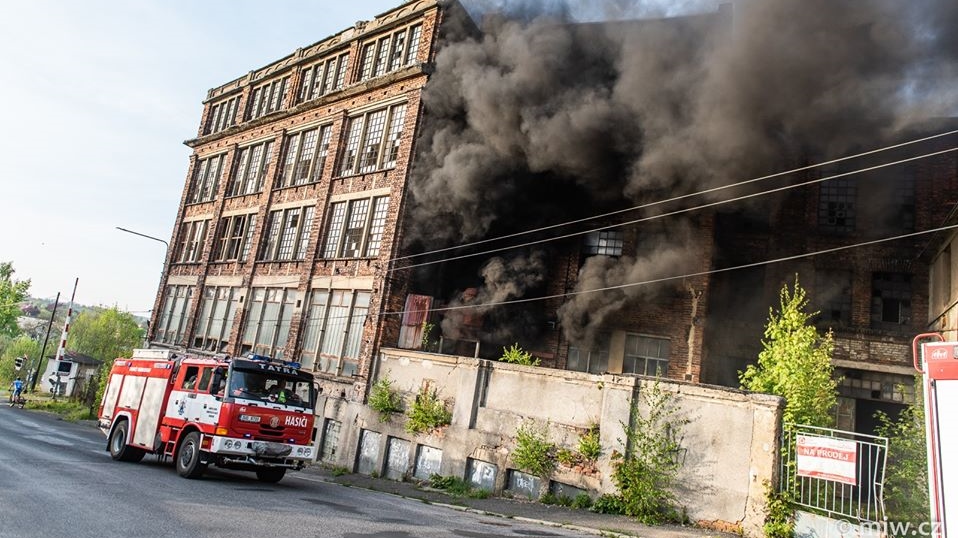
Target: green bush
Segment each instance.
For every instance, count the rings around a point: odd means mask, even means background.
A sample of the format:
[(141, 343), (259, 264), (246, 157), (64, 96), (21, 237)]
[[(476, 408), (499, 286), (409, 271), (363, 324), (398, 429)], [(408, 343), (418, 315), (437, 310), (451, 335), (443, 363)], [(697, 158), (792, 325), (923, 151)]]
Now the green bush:
[(592, 503), (591, 510), (598, 513), (607, 514), (620, 515), (625, 514), (625, 502), (621, 495), (603, 494)]
[(794, 533), (795, 524), (794, 517), (794, 513), (787, 493), (777, 492), (771, 487), (769, 482), (765, 481), (766, 492), (767, 512), (763, 526), (763, 530), (766, 538), (791, 538)]
[(573, 498), (563, 495), (557, 495), (551, 492), (547, 492), (540, 497), (539, 502), (548, 505), (556, 505), (568, 507), (572, 506), (573, 502)]
[(593, 463), (598, 459), (601, 454), (600, 434), (599, 425), (593, 423), (585, 433), (580, 436), (578, 451), (581, 456), (588, 462)]
[(540, 359), (532, 356), (529, 352), (523, 351), (516, 342), (511, 348), (503, 348), (503, 354), (500, 358), (500, 361), (515, 364), (530, 366), (539, 366), (540, 362)]
[(613, 454), (614, 463), (613, 480), (617, 487), (625, 514), (649, 525), (681, 521), (682, 517), (676, 506), (676, 497), (671, 488), (681, 464), (678, 457), (681, 452), (680, 442), (682, 429), (688, 421), (678, 415), (678, 409), (673, 394), (662, 389), (657, 379), (651, 385), (643, 386), (640, 393), (646, 409), (645, 413), (640, 412), (637, 404), (632, 407), (632, 426), (622, 424), (628, 439), (624, 446), (629, 447), (626, 454)]
[(405, 426), (406, 431), (410, 433), (419, 433), (429, 431), (447, 425), (451, 422), (452, 414), (446, 407), (445, 402), (439, 399), (436, 389), (430, 390), (428, 386), (424, 386), (415, 399), (408, 412), (408, 420)]
[(555, 466), (555, 445), (548, 441), (544, 430), (537, 429), (530, 423), (524, 423), (516, 432), (516, 447), (512, 454), (512, 460), (519, 469), (544, 478), (551, 474)]
[(572, 500), (571, 507), (578, 509), (587, 509), (591, 508), (593, 502), (590, 496), (586, 493), (580, 493)]
[(429, 486), (433, 488), (442, 490), (451, 495), (459, 497), (464, 497), (483, 499), (489, 497), (489, 492), (485, 490), (474, 488), (464, 480), (458, 477), (448, 476), (444, 476), (437, 474), (432, 474), (429, 479)]
[(402, 399), (400, 395), (391, 388), (392, 382), (388, 377), (382, 377), (373, 385), (369, 399), (369, 406), (380, 413), (380, 422), (385, 422), (389, 420), (393, 414), (397, 413), (402, 411)]

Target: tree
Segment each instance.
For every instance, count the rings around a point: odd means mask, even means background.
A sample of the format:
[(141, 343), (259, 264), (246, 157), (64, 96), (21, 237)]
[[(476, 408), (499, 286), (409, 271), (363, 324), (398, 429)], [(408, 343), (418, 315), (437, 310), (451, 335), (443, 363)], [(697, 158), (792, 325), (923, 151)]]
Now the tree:
[(915, 402), (904, 409), (895, 421), (881, 410), (876, 414), (879, 424), (876, 433), (889, 438), (888, 460), (887, 471), (884, 489), (888, 514), (892, 520), (918, 522), (924, 521), (929, 515), (929, 497), (925, 421), (922, 388), (923, 384), (922, 376), (918, 375), (915, 383), (916, 393)]
[[(11, 340), (4, 348), (0, 360), (0, 379), (2, 379), (4, 386), (18, 376), (25, 380), (29, 374), (31, 366), (35, 364), (35, 360), (39, 357), (40, 352), (39, 345), (32, 339), (25, 335), (21, 335)], [(15, 370), (14, 362), (17, 357), (28, 357), (19, 373)]]
[(133, 316), (114, 308), (104, 310), (98, 309), (81, 312), (71, 326), (68, 336), (68, 347), (74, 351), (103, 361), (98, 373), (96, 401), (100, 400), (105, 385), (104, 381), (112, 365), (114, 359), (120, 357), (129, 357), (132, 351), (141, 341), (144, 333)]
[(834, 345), (831, 330), (822, 336), (808, 321), (818, 313), (804, 311), (807, 305), (806, 292), (800, 285), (796, 274), (793, 290), (786, 283), (780, 293), (780, 306), (777, 312), (770, 308), (769, 319), (764, 332), (763, 350), (759, 355), (757, 364), (749, 365), (739, 376), (742, 388), (753, 391), (784, 396), (786, 403), (782, 418), (787, 422), (820, 426), (830, 426), (833, 422), (832, 412), (836, 405), (838, 380), (834, 378), (831, 357)]
[(0, 333), (14, 336), (20, 333), (17, 320), (21, 313), (20, 307), (22, 302), (27, 298), (31, 280), (18, 281), (13, 279), (14, 270), (12, 262), (0, 262)]
[(117, 357), (129, 356), (133, 349), (140, 344), (144, 332), (139, 326), (135, 318), (130, 314), (120, 311), (115, 308), (91, 310), (80, 313), (71, 325), (68, 337), (68, 347), (74, 351), (100, 360), (106, 363), (111, 363)]

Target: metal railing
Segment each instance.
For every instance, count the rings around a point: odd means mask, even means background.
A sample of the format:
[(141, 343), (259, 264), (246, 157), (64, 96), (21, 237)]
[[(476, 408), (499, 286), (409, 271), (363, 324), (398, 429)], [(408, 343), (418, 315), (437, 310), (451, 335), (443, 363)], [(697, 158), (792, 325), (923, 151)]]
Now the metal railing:
[[(883, 494), (888, 448), (888, 438), (828, 428), (785, 423), (783, 427), (780, 491), (788, 495), (793, 505), (830, 517), (863, 522), (881, 522), (886, 518)], [(804, 439), (815, 438), (837, 439), (855, 443), (854, 484), (813, 476), (799, 476), (797, 453), (799, 435)]]

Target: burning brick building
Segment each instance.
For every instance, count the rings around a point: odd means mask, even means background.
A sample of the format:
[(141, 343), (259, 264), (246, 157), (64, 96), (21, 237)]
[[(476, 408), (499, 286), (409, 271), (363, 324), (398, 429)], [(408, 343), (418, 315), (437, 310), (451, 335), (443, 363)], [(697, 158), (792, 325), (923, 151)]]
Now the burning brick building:
[[(457, 1), (413, 0), (208, 92), (190, 165), (151, 327), (151, 342), (233, 354), (256, 352), (300, 361), (317, 372), (327, 392), (362, 402), (380, 348), (400, 347), (495, 358), (515, 342), (555, 369), (659, 375), (692, 382), (738, 386), (737, 373), (759, 353), (764, 322), (781, 286), (798, 274), (823, 327), (835, 329), (842, 388), (841, 425), (866, 430), (874, 409), (892, 409), (911, 397), (895, 387), (909, 381), (907, 341), (924, 329), (928, 262), (923, 235), (813, 256), (807, 254), (926, 230), (942, 222), (958, 194), (956, 159), (951, 153), (805, 185), (800, 184), (892, 161), (875, 155), (725, 188), (750, 179), (917, 137), (921, 118), (952, 114), (943, 67), (955, 68), (955, 8), (943, 0), (923, 7), (798, 0), (711, 6), (700, 14), (671, 15), (638, 3), (616, 23), (571, 23), (564, 11), (471, 16)], [(896, 149), (895, 158), (909, 158), (949, 147), (945, 138)]]

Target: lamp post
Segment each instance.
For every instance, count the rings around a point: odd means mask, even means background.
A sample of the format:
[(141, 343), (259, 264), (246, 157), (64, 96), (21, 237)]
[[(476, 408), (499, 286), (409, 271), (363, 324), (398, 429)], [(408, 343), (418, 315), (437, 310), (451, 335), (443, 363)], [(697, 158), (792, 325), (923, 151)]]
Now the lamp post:
[[(158, 285), (157, 298), (160, 294), (162, 289), (164, 278), (166, 274), (168, 257), (169, 257), (169, 248), (170, 246), (168, 242), (162, 239), (152, 236), (117, 226), (115, 228), (121, 231), (163, 243), (166, 247), (164, 256), (163, 267), (161, 271), (161, 277)], [(148, 327), (146, 338), (146, 342), (149, 342), (150, 336), (149, 332), (153, 327), (152, 322)], [(151, 313), (155, 315), (156, 311)], [(151, 314), (151, 322), (153, 321)]]

